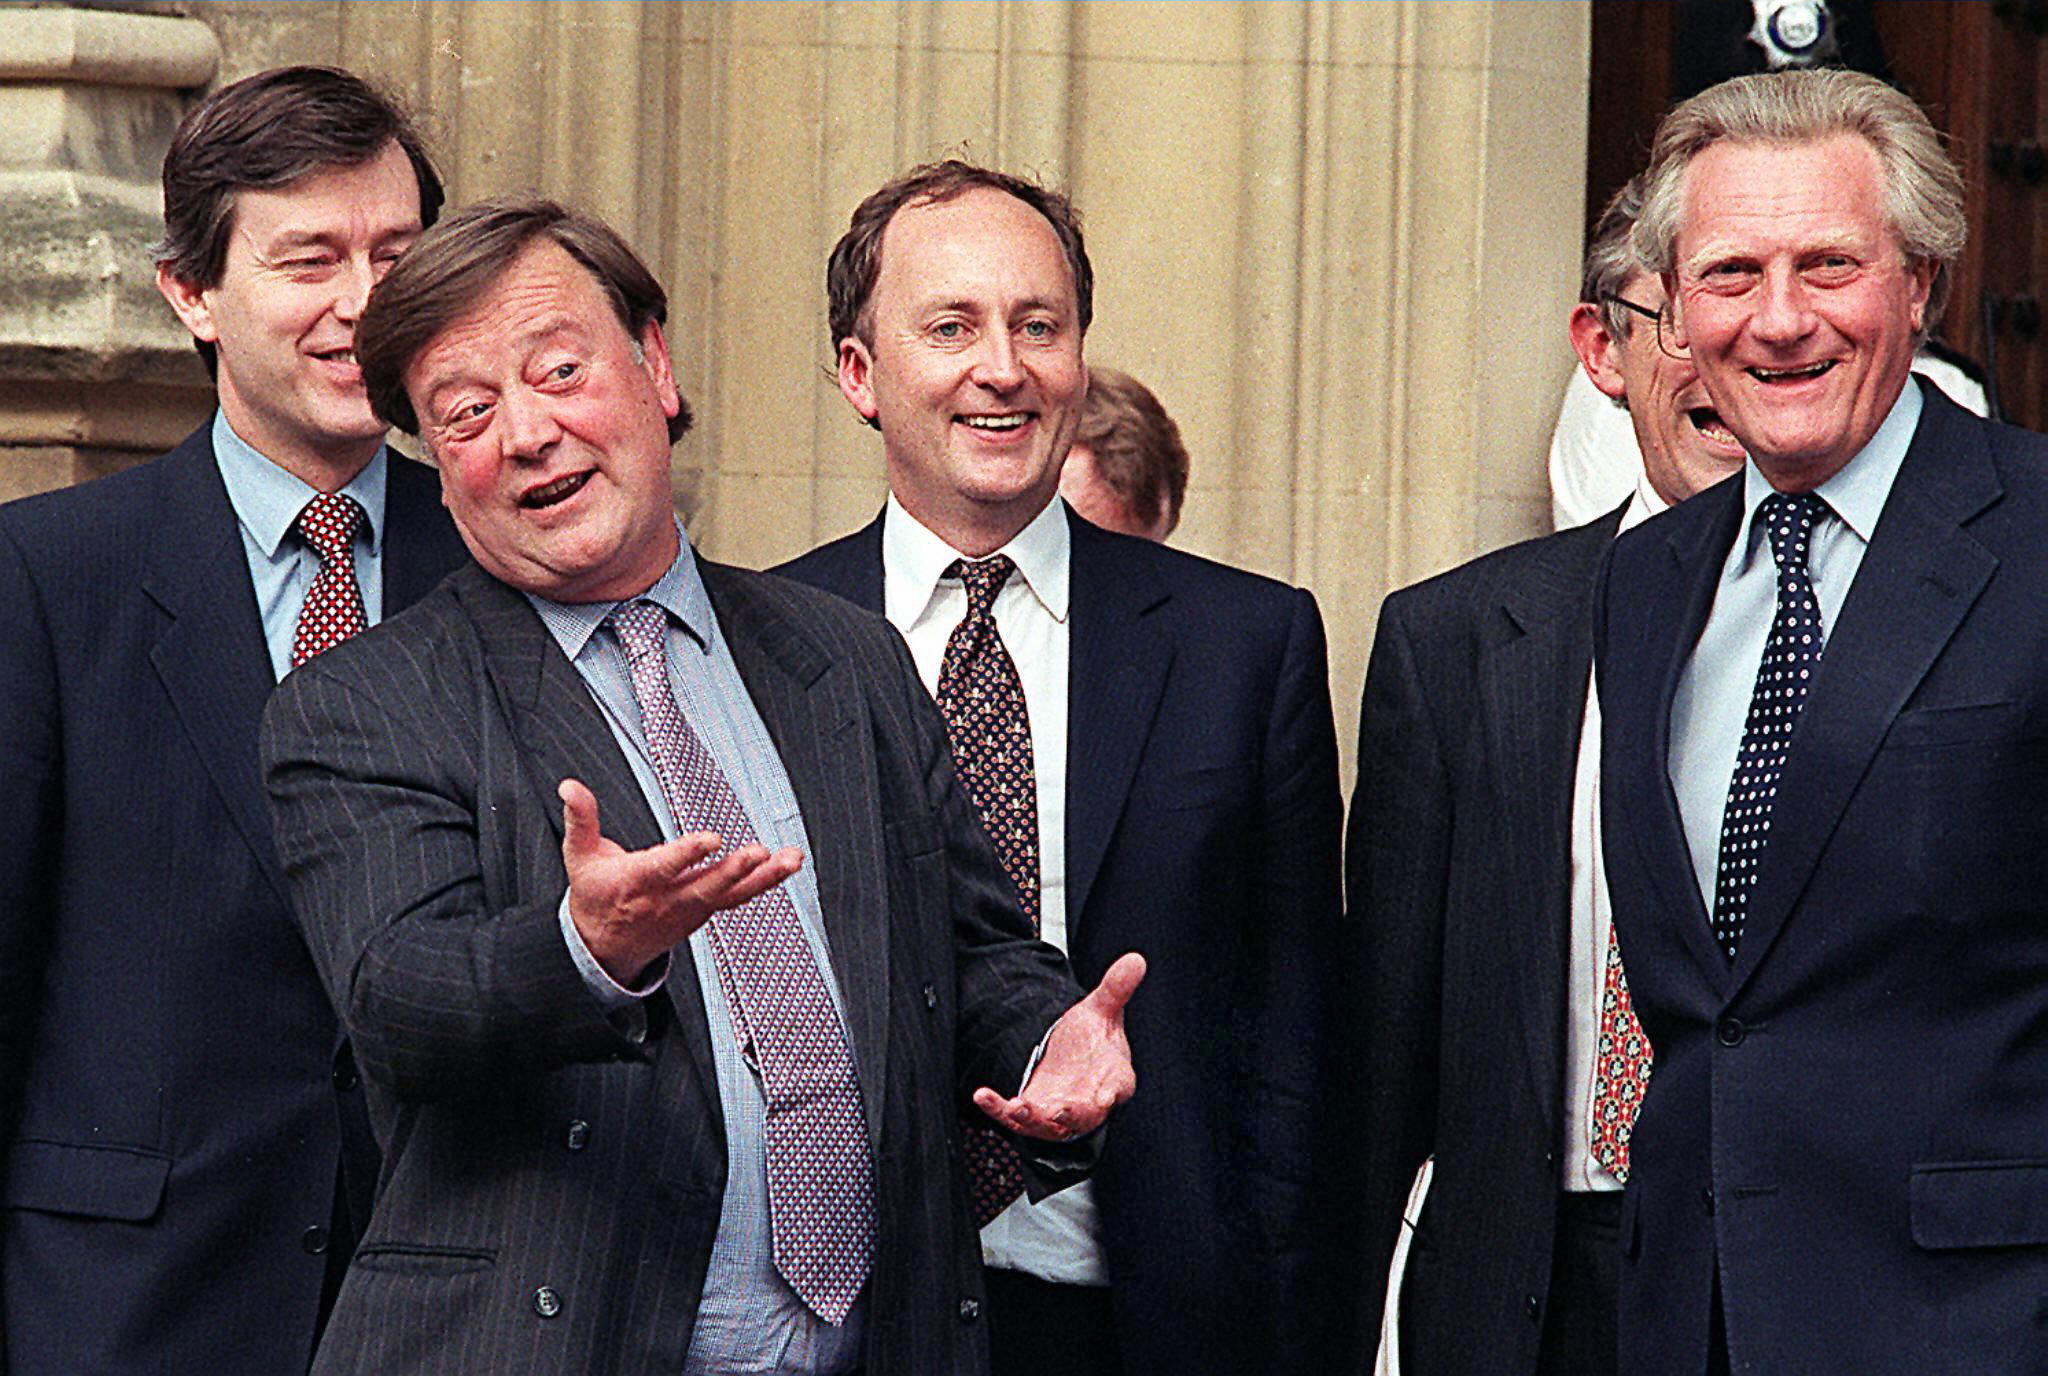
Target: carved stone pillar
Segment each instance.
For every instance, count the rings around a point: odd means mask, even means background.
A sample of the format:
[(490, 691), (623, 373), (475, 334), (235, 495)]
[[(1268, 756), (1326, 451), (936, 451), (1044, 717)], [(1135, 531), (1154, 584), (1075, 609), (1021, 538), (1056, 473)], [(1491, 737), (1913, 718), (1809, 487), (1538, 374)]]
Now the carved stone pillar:
[(204, 416), (213, 394), (189, 337), (155, 291), (149, 248), (161, 232), (160, 164), (184, 105), (179, 92), (208, 82), (218, 66), (219, 48), (208, 26), (191, 19), (73, 7), (9, 8), (0, 31), (0, 201), (7, 225), (0, 237), (0, 500), (95, 477), (170, 447)]

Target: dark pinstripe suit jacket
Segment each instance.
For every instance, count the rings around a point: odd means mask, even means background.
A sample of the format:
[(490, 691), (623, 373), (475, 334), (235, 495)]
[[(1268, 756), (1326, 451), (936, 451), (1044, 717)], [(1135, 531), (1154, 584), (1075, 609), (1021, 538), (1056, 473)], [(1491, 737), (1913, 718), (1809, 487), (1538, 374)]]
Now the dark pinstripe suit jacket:
[[(407, 614), (291, 676), (266, 714), (263, 747), (283, 861), (315, 959), (356, 1042), (386, 1160), (383, 1190), (315, 1366), (319, 1372), (675, 1372), (687, 1350), (720, 1209), (727, 1159), (704, 1008), (683, 946), (640, 1046), (621, 1037), (587, 993), (558, 932), (557, 907), (564, 888), (556, 781), (574, 775), (594, 789), (608, 836), (631, 849), (657, 842), (660, 832), (586, 687), (521, 596), (472, 565)], [(869, 1371), (914, 1376), (984, 1369), (979, 1256), (953, 1140), (957, 1106), (973, 1086), (1015, 1084), (1038, 1037), (1078, 993), (1059, 955), (1033, 940), (954, 778), (942, 729), (900, 643), (884, 622), (780, 579), (703, 563), (704, 580), (742, 675), (780, 752), (805, 817), (834, 966), (844, 997), (875, 1160), (880, 1235), (870, 1293)]]
[(1402, 1299), (1403, 1368), (1411, 1376), (1509, 1375), (1534, 1371), (1551, 1273), (1562, 1127), (1573, 789), (1592, 659), (1592, 592), (1597, 571), (1620, 523), (1620, 510), (1589, 524), (1492, 553), (1387, 598), (1380, 615), (1362, 701), (1358, 782), (1347, 847), (1348, 906), (1361, 946), (1355, 966), (1367, 1043), (1372, 1131), (1361, 1145), (1369, 1204), (1363, 1337), (1376, 1339), (1387, 1272), (1411, 1181), (1424, 1158), (1436, 1156), (1435, 1176), (1407, 1267)]

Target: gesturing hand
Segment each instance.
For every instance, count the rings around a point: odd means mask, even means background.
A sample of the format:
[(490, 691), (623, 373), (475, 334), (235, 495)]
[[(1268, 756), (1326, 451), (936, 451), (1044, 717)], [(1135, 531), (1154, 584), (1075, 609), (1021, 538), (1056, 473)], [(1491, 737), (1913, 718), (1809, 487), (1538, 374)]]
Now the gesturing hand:
[(714, 833), (696, 832), (638, 851), (628, 851), (600, 834), (597, 801), (588, 788), (575, 779), (564, 779), (557, 790), (564, 807), (563, 859), (569, 882), (569, 914), (590, 953), (610, 977), (630, 986), (651, 963), (703, 925), (716, 912), (737, 907), (787, 879), (802, 866), (802, 853), (792, 847), (773, 852), (753, 843), (706, 864), (724, 842)]
[(1121, 957), (1110, 967), (1097, 987), (1059, 1017), (1047, 1040), (1045, 1052), (1018, 1098), (1005, 1098), (986, 1086), (973, 1092), (973, 1102), (991, 1119), (1022, 1136), (1058, 1142), (1093, 1131), (1105, 1120), (1111, 1109), (1135, 1093), (1136, 1080), (1123, 1023), (1124, 1008), (1146, 974), (1144, 957), (1133, 951)]

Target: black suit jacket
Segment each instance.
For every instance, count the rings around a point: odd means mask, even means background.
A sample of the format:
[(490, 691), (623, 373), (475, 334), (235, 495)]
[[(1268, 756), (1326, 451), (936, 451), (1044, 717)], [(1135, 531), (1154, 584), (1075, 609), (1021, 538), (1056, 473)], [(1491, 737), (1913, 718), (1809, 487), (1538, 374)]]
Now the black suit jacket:
[[(0, 1151), (5, 1153), (0, 1269), (7, 1354), (14, 1376), (164, 1370), (268, 1375), (305, 1369), (315, 1341), (328, 1255), (351, 1239), (333, 1235), (338, 1157), (349, 1158), (353, 1201), (367, 1209), (376, 1159), (337, 1025), (290, 915), (257, 774), (256, 727), (274, 681), (236, 520), (203, 428), (169, 455), (114, 477), (0, 507), (0, 773), (8, 792), (0, 823)], [(383, 574), (386, 609), (406, 606), (465, 557), (428, 468), (391, 461)]]
[(2019, 1373), (2041, 1370), (2048, 1270), (2048, 744), (2048, 439), (1976, 418), (1924, 386), (1925, 410), (1826, 649), (1792, 742), (1733, 967), (1713, 943), (1666, 769), (1673, 689), (1710, 608), (1720, 570), (1741, 519), (1741, 483), (1729, 482), (1624, 536), (1614, 549), (1599, 616), (1607, 864), (1635, 1004), (1657, 1056), (1635, 1133), (1623, 1221), (1622, 1369), (1635, 1374), (1703, 1370), (1716, 1267), (1735, 1372)]
[[(1327, 1371), (1335, 1293), (1354, 1294), (1355, 1242), (1339, 1220), (1353, 1210), (1336, 1167), (1362, 1140), (1351, 1086), (1332, 1084), (1344, 1029), (1324, 1016), (1341, 900), (1338, 854), (1341, 808), (1322, 626), (1311, 594), (1158, 545), (1096, 529), (1072, 514), (1066, 848), (1069, 955), (1083, 987), (1092, 987), (1116, 957), (1135, 948), (1149, 960), (1148, 979), (1129, 1007), (1127, 1025), (1140, 1088), (1111, 1125), (1096, 1178), (1122, 1358), (1130, 1373)], [(880, 520), (779, 570), (877, 611), (884, 606)]]
[[(641, 1044), (607, 1021), (573, 964), (557, 920), (564, 888), (557, 781), (573, 775), (592, 787), (607, 836), (633, 850), (659, 842), (661, 832), (589, 691), (523, 596), (470, 566), (412, 610), (293, 674), (266, 714), (262, 744), (282, 855), (312, 951), (357, 1048), (385, 1158), (385, 1183), (319, 1353), (318, 1372), (676, 1372), (688, 1349), (725, 1188), (725, 1140), (706, 1016), (687, 945), (680, 947)], [(1059, 953), (1034, 940), (955, 781), (940, 721), (888, 626), (808, 588), (699, 561), (724, 636), (781, 757), (803, 814), (873, 1147), (878, 1231), (869, 1298), (867, 1369), (878, 1373), (974, 1373), (986, 1368), (978, 1256), (957, 1149), (957, 1112), (975, 1086), (1017, 1084), (1036, 1041), (1078, 994)], [(1042, 1184), (1066, 1183), (1078, 1154), (1035, 1146)]]
[(1347, 845), (1347, 897), (1359, 947), (1356, 984), (1366, 1036), (1371, 1130), (1361, 1145), (1369, 1198), (1362, 1332), (1368, 1350), (1377, 1335), (1388, 1269), (1412, 1180), (1424, 1158), (1437, 1158), (1431, 1188), (1409, 1257), (1401, 1300), (1402, 1368), (1410, 1376), (1533, 1372), (1549, 1288), (1560, 1174), (1570, 915), (1572, 797), (1592, 659), (1593, 579), (1620, 523), (1620, 510), (1587, 525), (1494, 552), (1387, 598), (1380, 615), (1362, 703), (1358, 780)]

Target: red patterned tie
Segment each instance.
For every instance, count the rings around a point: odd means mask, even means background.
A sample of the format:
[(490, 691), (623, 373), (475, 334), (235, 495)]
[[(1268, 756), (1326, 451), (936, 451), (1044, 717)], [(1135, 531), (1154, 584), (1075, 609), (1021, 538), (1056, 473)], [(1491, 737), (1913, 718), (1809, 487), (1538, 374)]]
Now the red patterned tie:
[[(935, 695), (946, 723), (959, 780), (982, 820), (1002, 867), (1011, 879), (1035, 933), (1040, 925), (1039, 840), (1032, 741), (1021, 681), (991, 614), (995, 598), (1016, 567), (1006, 556), (976, 562), (956, 561), (944, 572), (963, 581), (968, 610), (947, 641)], [(985, 1226), (1023, 1192), (1022, 1162), (1008, 1139), (976, 1111), (963, 1120), (966, 1162), (977, 1228)]]
[[(870, 1272), (875, 1229), (871, 1158), (852, 1057), (824, 980), (786, 889), (779, 885), (710, 922), (711, 944), (737, 1036), (761, 1075), (766, 1099), (766, 1149), (773, 1262), (803, 1302), (827, 1323), (841, 1324)], [(716, 831), (728, 850), (757, 842), (757, 835), (724, 774), (681, 713), (670, 687), (666, 649), (667, 613), (651, 603), (640, 601), (614, 609), (609, 617), (625, 649), (645, 732), (678, 831)]]
[(1626, 1182), (1629, 1171), (1629, 1140), (1652, 1068), (1652, 1048), (1632, 1007), (1618, 941), (1610, 922), (1600, 1008), (1601, 1017), (1596, 1056), (1590, 1150), (1591, 1157), (1618, 1180)]
[(301, 536), (320, 558), (321, 567), (309, 588), (296, 624), (291, 663), (295, 667), (367, 628), (367, 618), (355, 570), (353, 550), (354, 538), (367, 516), (356, 500), (342, 493), (322, 493), (307, 504), (294, 523)]

